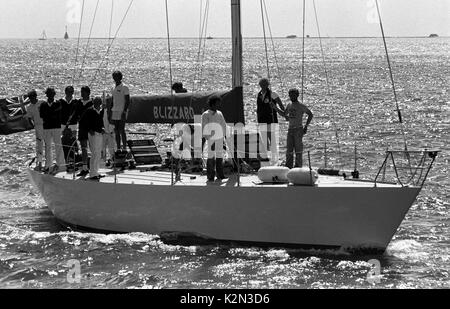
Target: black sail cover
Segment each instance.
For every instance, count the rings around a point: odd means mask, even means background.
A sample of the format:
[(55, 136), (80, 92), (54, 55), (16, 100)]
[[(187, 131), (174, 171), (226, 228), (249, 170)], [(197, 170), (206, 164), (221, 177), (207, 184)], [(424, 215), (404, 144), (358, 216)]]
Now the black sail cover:
[(243, 92), (242, 87), (237, 87), (230, 91), (213, 92), (203, 93), (186, 93), (170, 95), (138, 96), (132, 96), (127, 122), (130, 123), (158, 123), (162, 124), (183, 123), (194, 123), (194, 115), (200, 115), (208, 109), (208, 99), (213, 96), (217, 96), (221, 97), (222, 101), (220, 108), (224, 116), (227, 123), (244, 123)]
[(0, 99), (0, 135), (7, 135), (27, 131), (33, 129), (33, 126), (28, 119), (24, 117), (24, 113), (20, 105), (18, 98), (14, 98), (10, 99)]
[[(200, 115), (208, 109), (208, 101), (210, 97), (215, 96), (221, 97), (222, 101), (220, 108), (224, 116), (227, 123), (245, 123), (243, 103), (243, 91), (242, 87), (237, 87), (230, 91), (200, 93), (187, 93), (170, 95), (138, 96), (132, 96), (127, 122), (130, 123), (158, 123), (160, 124), (193, 123), (195, 115)], [(0, 99), (0, 135), (8, 135), (34, 129), (29, 120), (25, 118), (17, 97), (12, 99)]]

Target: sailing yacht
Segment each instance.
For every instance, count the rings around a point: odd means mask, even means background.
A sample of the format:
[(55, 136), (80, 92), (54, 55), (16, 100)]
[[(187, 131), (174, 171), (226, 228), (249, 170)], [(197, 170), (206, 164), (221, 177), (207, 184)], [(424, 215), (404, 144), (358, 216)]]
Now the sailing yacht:
[(67, 40), (69, 39), (69, 35), (68, 32), (67, 27), (66, 25), (65, 32), (64, 39)]
[[(408, 157), (417, 154), (422, 158), (416, 166), (409, 164), (404, 167), (394, 164), (397, 181), (389, 182), (383, 180), (389, 162), (405, 154), (405, 150), (392, 150), (388, 152), (375, 180), (367, 181), (340, 173), (320, 173), (316, 182), (309, 185), (294, 185), (287, 182), (263, 182), (255, 175), (236, 174), (225, 181), (208, 183), (206, 177), (200, 174), (183, 173), (175, 180), (172, 171), (159, 171), (146, 168), (119, 172), (111, 169), (105, 169), (106, 177), (97, 182), (86, 181), (66, 172), (50, 175), (37, 172), (30, 166), (28, 172), (31, 180), (42, 196), (53, 214), (61, 223), (78, 229), (105, 232), (139, 232), (162, 235), (183, 235), (193, 239), (288, 247), (327, 248), (383, 252), (386, 248), (421, 190), (437, 155), (436, 150), (408, 151)], [(175, 115), (191, 118), (204, 108), (207, 98), (214, 93), (202, 94), (193, 93), (167, 96), (147, 96), (133, 97), (128, 122), (173, 123)], [(241, 14), (240, 0), (231, 0), (232, 20), (232, 91), (218, 93), (223, 99), (224, 113), (230, 123), (244, 122), (243, 97)], [(413, 171), (413, 177), (401, 182), (398, 172), (402, 167)], [(183, 112), (175, 113), (175, 109)]]
[(38, 39), (41, 40), (47, 40), (47, 35), (45, 30), (44, 30), (40, 38)]

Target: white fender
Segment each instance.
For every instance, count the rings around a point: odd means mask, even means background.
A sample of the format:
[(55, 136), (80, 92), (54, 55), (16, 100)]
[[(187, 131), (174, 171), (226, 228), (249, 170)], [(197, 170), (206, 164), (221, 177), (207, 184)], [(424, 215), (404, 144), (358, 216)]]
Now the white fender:
[(288, 175), (289, 169), (290, 168), (284, 167), (275, 166), (271, 166), (269, 167), (262, 167), (258, 172), (258, 177), (262, 182), (269, 183), (288, 182), (287, 173)]
[(311, 172), (309, 168), (294, 168), (289, 171), (287, 175), (289, 182), (295, 185), (306, 185), (310, 186), (314, 185), (317, 181), (318, 179), (318, 175), (316, 171), (312, 170)]

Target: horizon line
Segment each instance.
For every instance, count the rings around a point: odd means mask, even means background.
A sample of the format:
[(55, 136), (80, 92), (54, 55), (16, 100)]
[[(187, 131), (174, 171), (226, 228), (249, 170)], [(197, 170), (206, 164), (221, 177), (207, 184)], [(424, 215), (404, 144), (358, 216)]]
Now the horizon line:
[[(381, 38), (381, 36), (326, 36), (322, 37), (314, 36), (305, 37), (305, 39), (348, 39), (371, 38)], [(438, 36), (439, 37), (421, 36), (413, 35), (411, 36), (386, 36), (386, 38), (449, 38), (450, 35)], [(163, 39), (167, 40), (167, 37), (118, 37), (114, 39), (142, 40), (149, 39)], [(0, 40), (40, 40), (40, 37), (14, 38), (2, 37)], [(93, 40), (110, 40), (114, 38), (102, 37), (82, 37), (79, 39), (84, 40), (90, 39)], [(298, 36), (291, 38), (284, 36), (274, 36), (273, 39), (288, 39), (293, 40), (298, 39), (302, 39), (302, 36)], [(227, 37), (212, 37), (202, 38), (211, 40), (218, 39), (231, 39), (231, 36)], [(171, 37), (171, 39), (200, 39), (197, 37)], [(248, 37), (243, 37), (243, 39), (265, 39), (261, 36), (250, 36)], [(65, 37), (49, 37), (45, 40), (67, 40), (63, 38)], [(67, 39), (70, 40), (78, 39), (77, 37)]]

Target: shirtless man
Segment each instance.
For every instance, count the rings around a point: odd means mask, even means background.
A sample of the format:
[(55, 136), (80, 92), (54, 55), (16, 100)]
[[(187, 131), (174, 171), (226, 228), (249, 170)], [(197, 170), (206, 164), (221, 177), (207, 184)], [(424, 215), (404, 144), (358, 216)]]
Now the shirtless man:
[[(275, 109), (289, 122), (289, 126), (287, 140), (286, 166), (290, 168), (294, 168), (294, 151), (295, 153), (295, 167), (302, 167), (303, 163), (302, 157), (303, 155), (303, 136), (307, 133), (309, 124), (310, 124), (313, 118), (313, 114), (307, 106), (298, 101), (299, 93), (298, 89), (292, 89), (288, 91), (291, 102), (286, 106), (285, 111), (281, 110), (273, 102), (271, 106)], [(303, 118), (305, 114), (309, 116), (305, 125), (303, 127)]]

